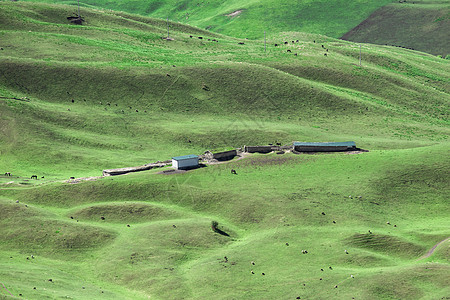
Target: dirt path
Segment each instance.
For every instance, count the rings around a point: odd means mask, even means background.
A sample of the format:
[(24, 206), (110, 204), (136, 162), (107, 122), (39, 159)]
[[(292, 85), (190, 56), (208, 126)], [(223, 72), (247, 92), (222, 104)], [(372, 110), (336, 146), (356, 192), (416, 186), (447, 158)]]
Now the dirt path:
[(447, 238), (441, 241), (436, 244), (424, 255), (417, 260), (422, 260), (431, 256), (434, 252), (437, 247), (443, 243), (449, 240), (450, 240), (450, 237)]
[(224, 15), (230, 17), (235, 17), (242, 13), (244, 11), (242, 10), (237, 10), (229, 14)]

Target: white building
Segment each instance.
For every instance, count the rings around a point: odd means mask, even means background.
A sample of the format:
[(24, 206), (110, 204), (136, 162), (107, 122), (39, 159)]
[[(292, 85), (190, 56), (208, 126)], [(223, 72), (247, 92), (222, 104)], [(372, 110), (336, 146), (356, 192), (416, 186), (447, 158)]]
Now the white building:
[(196, 155), (184, 155), (186, 156), (182, 156), (174, 157), (172, 159), (172, 167), (176, 169), (188, 169), (195, 168), (199, 166), (199, 157)]

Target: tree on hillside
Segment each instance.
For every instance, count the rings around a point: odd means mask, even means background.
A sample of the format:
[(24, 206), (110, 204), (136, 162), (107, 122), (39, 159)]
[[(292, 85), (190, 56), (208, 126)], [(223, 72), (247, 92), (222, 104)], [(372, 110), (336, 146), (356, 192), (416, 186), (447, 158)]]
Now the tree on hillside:
[(82, 25), (83, 21), (84, 22), (86, 21), (81, 17), (80, 12), (80, 5), (79, 0), (78, 1), (78, 6), (77, 4), (78, 12), (78, 13), (76, 17), (74, 16), (70, 16), (66, 18), (69, 20), (70, 20), (70, 22), (78, 25)]

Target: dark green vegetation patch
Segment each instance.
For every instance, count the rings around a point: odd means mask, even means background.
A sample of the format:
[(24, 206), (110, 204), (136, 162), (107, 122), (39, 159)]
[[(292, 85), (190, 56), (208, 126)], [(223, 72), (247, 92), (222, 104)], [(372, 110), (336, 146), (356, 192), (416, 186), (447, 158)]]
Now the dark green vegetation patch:
[(371, 43), (401, 47), (434, 54), (443, 57), (450, 57), (449, 52), (450, 38), (448, 33), (450, 26), (450, 5), (448, 1), (421, 0), (417, 1), (396, 1), (389, 5), (384, 6), (377, 10), (360, 24), (341, 37), (342, 39), (356, 42)]

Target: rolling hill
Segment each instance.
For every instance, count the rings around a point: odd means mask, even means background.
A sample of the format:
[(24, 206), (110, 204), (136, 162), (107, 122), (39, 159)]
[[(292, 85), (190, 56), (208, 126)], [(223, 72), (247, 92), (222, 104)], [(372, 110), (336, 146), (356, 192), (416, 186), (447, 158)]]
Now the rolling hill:
[(409, 48), (441, 56), (445, 58), (449, 54), (450, 38), (448, 34), (450, 27), (450, 4), (446, 1), (439, 1), (424, 0), (420, 1), (401, 1), (384, 6), (376, 11), (360, 24), (341, 37), (342, 39), (357, 42), (380, 44), (384, 44)]
[[(250, 299), (423, 299), (447, 297), (449, 276), (448, 241), (440, 244), (428, 258), (422, 255), (449, 236), (448, 197), (449, 144), (448, 140), (449, 62), (425, 53), (396, 47), (362, 44), (362, 66), (359, 62), (360, 44), (311, 33), (285, 32), (269, 37), (265, 50), (263, 41), (234, 38), (172, 21), (168, 40), (165, 20), (94, 8), (83, 8), (84, 25), (73, 25), (66, 19), (77, 10), (73, 6), (0, 1), (0, 171), (13, 174), (0, 177), (0, 298), (165, 299), (245, 298)], [(175, 175), (162, 175), (153, 170), (122, 176), (100, 177), (102, 169), (138, 165), (180, 155), (247, 145), (274, 143), (288, 144), (295, 140), (310, 141), (356, 140), (358, 146), (370, 152), (315, 154), (260, 154)], [(209, 227), (214, 220), (228, 236), (217, 234)], [(66, 180), (70, 177), (92, 177), (75, 184)]]
[[(132, 13), (164, 19), (168, 17), (173, 21), (188, 24), (214, 32), (236, 37), (254, 39), (262, 39), (266, 30), (268, 34), (274, 35), (284, 31), (309, 32), (338, 38), (363, 21), (375, 10), (394, 1), (390, 0), (374, 1), (362, 0), (352, 1), (342, 0), (298, 1), (290, 0), (281, 2), (273, 0), (251, 1), (228, 0), (224, 1), (212, 0), (206, 1), (180, 0), (160, 1), (156, 0), (146, 1), (121, 1), (92, 0), (88, 1), (80, 1), (80, 5), (87, 7), (119, 10)], [(69, 0), (63, 1), (47, 0), (38, 2), (61, 3), (76, 5), (77, 1)]]

